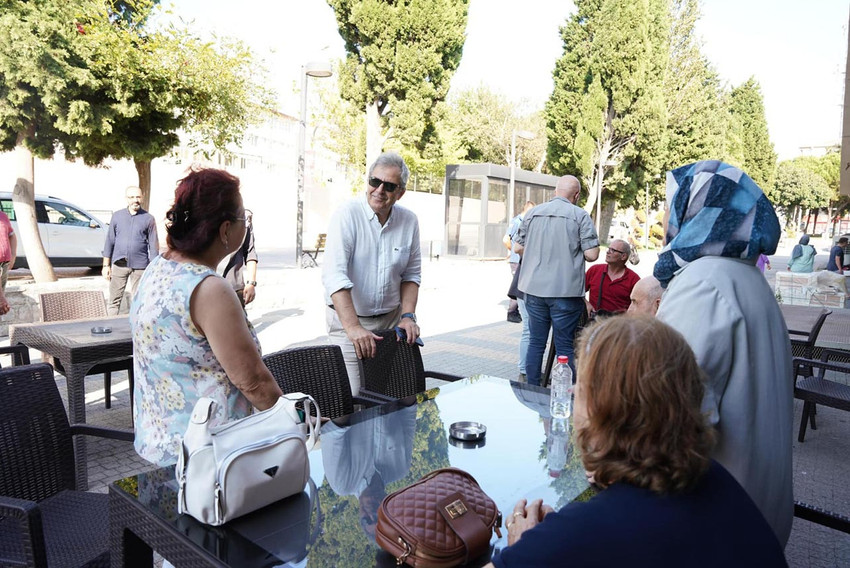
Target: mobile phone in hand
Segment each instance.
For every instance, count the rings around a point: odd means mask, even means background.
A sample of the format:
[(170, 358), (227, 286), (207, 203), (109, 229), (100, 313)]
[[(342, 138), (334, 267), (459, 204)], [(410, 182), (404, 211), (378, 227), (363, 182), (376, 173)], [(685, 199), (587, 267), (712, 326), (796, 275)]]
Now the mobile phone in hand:
[[(395, 330), (398, 338), (403, 341), (406, 341), (406, 331), (402, 328), (396, 325)], [(415, 343), (420, 346), (424, 346), (424, 342), (422, 341), (421, 337), (416, 337)]]

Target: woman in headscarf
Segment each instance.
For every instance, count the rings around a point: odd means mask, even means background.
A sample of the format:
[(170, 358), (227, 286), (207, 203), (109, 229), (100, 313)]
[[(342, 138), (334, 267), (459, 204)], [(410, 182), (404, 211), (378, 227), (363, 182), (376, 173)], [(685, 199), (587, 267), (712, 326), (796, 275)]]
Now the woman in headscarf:
[(817, 252), (814, 246), (809, 245), (810, 236), (805, 234), (800, 239), (798, 244), (794, 246), (788, 265), (789, 271), (799, 273), (812, 273), (814, 262)]
[(653, 273), (666, 290), (656, 317), (678, 330), (687, 339), (709, 381), (702, 407), (717, 430), (717, 444), (711, 456), (728, 469), (754, 500), (784, 546), (789, 536), (793, 517), (792, 464), (793, 389), (790, 344), (786, 324), (768, 283), (755, 265), (760, 254), (774, 254), (781, 229), (773, 207), (756, 183), (739, 169), (719, 161), (703, 161), (675, 169), (667, 174), (666, 242)]

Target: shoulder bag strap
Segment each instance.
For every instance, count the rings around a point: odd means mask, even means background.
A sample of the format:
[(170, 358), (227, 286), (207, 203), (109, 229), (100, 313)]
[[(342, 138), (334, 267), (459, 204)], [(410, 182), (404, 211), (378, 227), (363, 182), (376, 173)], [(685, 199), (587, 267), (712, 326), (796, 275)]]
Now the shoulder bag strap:
[(607, 267), (603, 268), (601, 276), (599, 283), (599, 290), (596, 308), (597, 311), (601, 310), (601, 305), (605, 275), (607, 274)]

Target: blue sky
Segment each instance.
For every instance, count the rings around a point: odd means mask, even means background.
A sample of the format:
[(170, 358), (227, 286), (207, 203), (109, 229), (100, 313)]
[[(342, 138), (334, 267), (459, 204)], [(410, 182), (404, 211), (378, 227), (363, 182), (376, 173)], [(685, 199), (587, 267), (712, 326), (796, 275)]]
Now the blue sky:
[[(847, 0), (706, 0), (702, 4), (703, 17), (698, 29), (704, 40), (704, 52), (726, 82), (735, 86), (754, 75), (762, 87), (771, 137), (782, 160), (799, 154), (799, 146), (837, 143), (840, 137), (849, 4)], [(542, 106), (552, 89), (551, 71), (562, 50), (558, 29), (574, 9), (571, 1), (556, 0), (471, 0), (464, 56), (452, 83), (453, 89), (483, 84), (533, 108)], [(308, 60), (343, 58), (344, 46), (338, 34), (333, 13), (324, 0), (288, 0), (273, 3), (256, 0), (173, 0), (173, 13), (194, 22), (198, 28), (243, 39), (265, 57), (285, 113), (298, 114), (297, 90), (300, 65)]]

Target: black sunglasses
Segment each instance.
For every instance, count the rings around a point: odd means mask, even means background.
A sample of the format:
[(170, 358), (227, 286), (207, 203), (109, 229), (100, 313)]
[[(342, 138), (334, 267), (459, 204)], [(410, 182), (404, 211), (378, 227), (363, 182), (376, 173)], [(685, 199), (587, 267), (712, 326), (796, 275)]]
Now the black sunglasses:
[(376, 177), (369, 177), (368, 183), (371, 187), (377, 189), (379, 186), (383, 185), (385, 191), (391, 193), (401, 186), (395, 183), (385, 181), (380, 179)]
[(626, 254), (625, 251), (621, 251), (612, 247), (609, 247), (608, 251), (610, 251), (617, 252), (617, 253), (625, 255)]

